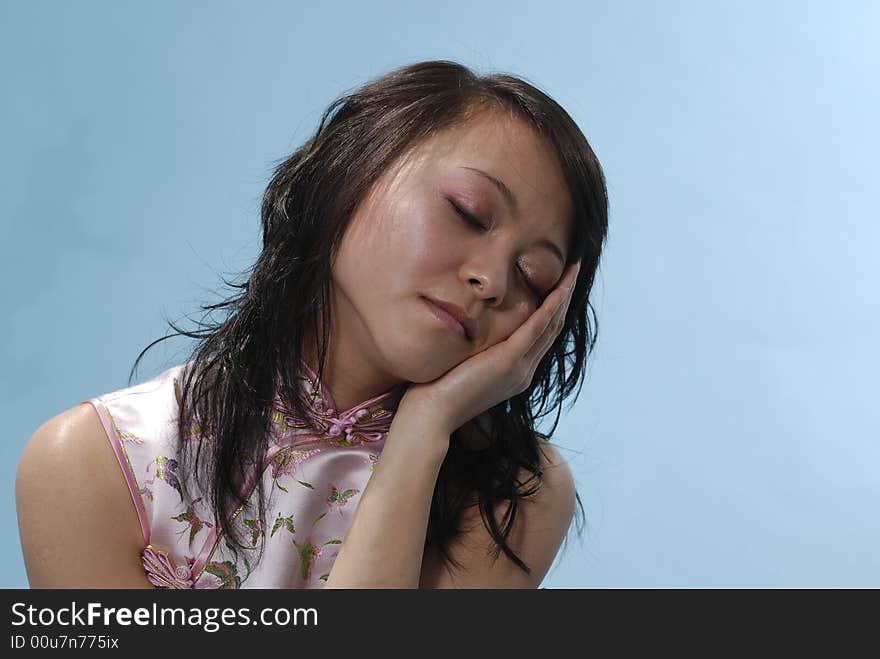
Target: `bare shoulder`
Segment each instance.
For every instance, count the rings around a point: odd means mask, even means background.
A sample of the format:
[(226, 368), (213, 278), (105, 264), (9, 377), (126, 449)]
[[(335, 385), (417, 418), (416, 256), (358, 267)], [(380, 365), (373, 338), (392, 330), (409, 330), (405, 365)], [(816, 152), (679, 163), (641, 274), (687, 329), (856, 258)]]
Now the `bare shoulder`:
[(571, 470), (556, 448), (546, 440), (538, 438), (539, 451), (543, 476), (542, 486), (534, 497), (543, 502), (544, 513), (554, 515), (560, 518), (559, 522), (564, 523), (567, 530), (573, 518), (576, 502), (576, 490)]
[[(537, 438), (542, 479), (536, 493), (521, 500), (521, 508), (526, 521), (519, 529), (520, 535), (517, 539), (521, 546), (535, 553), (539, 563), (543, 570), (542, 579), (561, 545), (573, 519), (576, 503), (576, 490), (571, 470), (556, 448), (542, 437)], [(525, 482), (532, 474), (523, 469), (520, 474), (520, 480)]]
[[(477, 506), (466, 508), (461, 519), (462, 535), (450, 544), (450, 555), (462, 565), (461, 569), (449, 568), (435, 551), (425, 551), (420, 588), (536, 588), (543, 581), (569, 529), (575, 512), (576, 494), (574, 482), (570, 469), (556, 448), (541, 438), (537, 437), (542, 478), (536, 492), (519, 500), (515, 520), (507, 539), (508, 546), (530, 568), (527, 574), (502, 553), (495, 559), (492, 555), (496, 545), (487, 529)], [(523, 468), (518, 479), (531, 489), (534, 484), (531, 473)], [(500, 527), (508, 505), (500, 503), (493, 512)]]
[(25, 446), (18, 463), (15, 488), (20, 537), (25, 564), (31, 588), (123, 588), (152, 587), (141, 568), (139, 558), (144, 543), (136, 511), (123, 474), (97, 413), (90, 404), (84, 403), (63, 412), (43, 423), (32, 435)]

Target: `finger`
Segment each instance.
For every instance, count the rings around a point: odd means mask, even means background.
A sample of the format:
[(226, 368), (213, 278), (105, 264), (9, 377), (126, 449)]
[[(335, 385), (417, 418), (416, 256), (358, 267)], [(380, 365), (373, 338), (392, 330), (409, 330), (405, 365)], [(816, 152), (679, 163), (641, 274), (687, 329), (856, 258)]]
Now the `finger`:
[(553, 292), (553, 304), (547, 305), (550, 295), (545, 301), (545, 305), (542, 305), (541, 312), (543, 316), (543, 327), (537, 339), (539, 340), (554, 329), (557, 324), (561, 325), (564, 320), (575, 285), (580, 263), (576, 262), (568, 267), (564, 275), (560, 280)]
[(524, 357), (534, 363), (535, 367), (556, 339), (564, 326), (564, 323), (576, 283), (576, 279), (580, 264), (577, 262), (559, 283), (565, 285), (557, 287), (560, 293), (552, 313), (545, 323), (543, 329), (529, 348)]
[(532, 352), (535, 345), (541, 343), (541, 339), (545, 336), (554, 320), (560, 313), (565, 314), (564, 307), (571, 293), (579, 267), (579, 263), (571, 265), (557, 284), (553, 291), (547, 296), (540, 307), (530, 316), (528, 320), (506, 340), (514, 354), (513, 358), (519, 361)]
[(571, 293), (570, 291), (560, 297), (559, 301), (551, 317), (547, 319), (542, 330), (525, 354), (524, 358), (532, 361), (536, 364), (553, 343), (564, 325), (564, 320), (570, 303)]

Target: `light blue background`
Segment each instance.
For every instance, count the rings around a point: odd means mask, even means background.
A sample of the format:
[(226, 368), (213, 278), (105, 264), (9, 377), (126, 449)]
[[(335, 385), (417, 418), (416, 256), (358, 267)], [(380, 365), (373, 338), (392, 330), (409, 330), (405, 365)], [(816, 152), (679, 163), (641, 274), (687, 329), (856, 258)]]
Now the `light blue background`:
[[(555, 97), (581, 125), (607, 172), (611, 231), (595, 292), (601, 335), (583, 394), (556, 431), (585, 503), (589, 527), (582, 543), (573, 538), (543, 583), (546, 587), (880, 586), (880, 417), (878, 410), (878, 194), (880, 4), (873, 2), (384, 2), (358, 3), (206, 2), (19, 2), (0, 3), (0, 181), (0, 279), (3, 283), (0, 411), (3, 421), (0, 586), (27, 586), (16, 530), (13, 477), (21, 448), (40, 423), (86, 398), (122, 387), (136, 353), (165, 330), (162, 315), (178, 320), (221, 289), (218, 274), (247, 268), (259, 249), (259, 201), (274, 162), (302, 143), (332, 99), (397, 66), (425, 59), (454, 59), (477, 69), (518, 73)], [(144, 380), (185, 354), (182, 342), (152, 350), (140, 374)]]

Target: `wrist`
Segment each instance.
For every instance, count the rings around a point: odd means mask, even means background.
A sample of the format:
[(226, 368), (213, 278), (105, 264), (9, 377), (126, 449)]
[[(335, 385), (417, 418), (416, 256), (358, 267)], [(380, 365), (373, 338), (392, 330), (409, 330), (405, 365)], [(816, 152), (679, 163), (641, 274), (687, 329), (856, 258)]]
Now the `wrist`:
[(395, 453), (399, 452), (411, 454), (410, 459), (421, 460), (427, 460), (439, 466), (443, 461), (449, 449), (451, 434), (443, 424), (425, 415), (398, 411), (390, 427), (383, 450), (383, 454), (390, 450)]
[(418, 384), (411, 384), (399, 404), (395, 416), (395, 421), (400, 420), (409, 424), (420, 425), (437, 432), (449, 436), (459, 427), (453, 423), (453, 415), (449, 414), (444, 400), (437, 397), (437, 394), (430, 385)]

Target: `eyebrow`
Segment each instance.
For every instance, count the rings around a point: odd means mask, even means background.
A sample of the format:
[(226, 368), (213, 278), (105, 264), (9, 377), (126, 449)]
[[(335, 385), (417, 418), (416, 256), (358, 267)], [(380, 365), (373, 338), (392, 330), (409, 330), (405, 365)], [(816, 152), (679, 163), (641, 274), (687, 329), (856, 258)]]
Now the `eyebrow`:
[[(464, 166), (461, 168), (477, 173), (491, 182), (500, 192), (511, 209), (515, 210), (517, 207), (517, 200), (512, 192), (502, 181), (480, 169)], [(564, 266), (567, 261), (560, 248), (553, 242), (547, 239), (541, 239), (535, 244), (546, 248), (557, 256)]]

